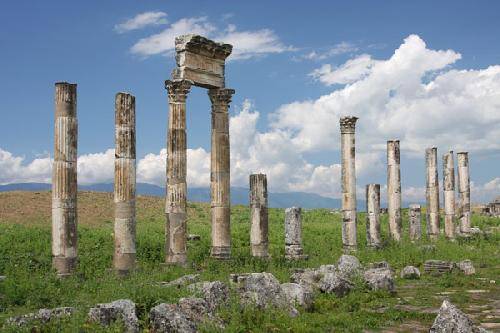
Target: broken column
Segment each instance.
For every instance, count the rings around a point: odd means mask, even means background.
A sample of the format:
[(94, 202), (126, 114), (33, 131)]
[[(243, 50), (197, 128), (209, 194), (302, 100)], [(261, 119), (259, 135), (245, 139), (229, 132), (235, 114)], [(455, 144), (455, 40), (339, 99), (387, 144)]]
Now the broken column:
[(301, 212), (301, 208), (297, 207), (293, 207), (285, 209), (285, 258), (291, 260), (297, 260), (306, 259), (309, 257), (303, 254), (302, 241), (302, 233)]
[(455, 183), (454, 164), (453, 151), (449, 151), (443, 155), (443, 180), (444, 202), (444, 214), (445, 212), (444, 226), (445, 236), (449, 239), (455, 239), (455, 225), (454, 221), (455, 217)]
[(367, 242), (367, 246), (375, 248), (379, 248), (381, 246), (380, 225), (380, 184), (370, 184), (366, 186), (366, 226)]
[(268, 205), (267, 182), (266, 174), (252, 174), (250, 177), (250, 199), (251, 221), (250, 239), (252, 256), (257, 257), (268, 257)]
[(388, 214), (390, 237), (396, 241), (401, 241), (402, 220), (401, 215), (401, 188), (400, 165), (400, 144), (399, 140), (391, 140), (387, 142), (387, 184), (388, 206)]
[(459, 202), (459, 208), (460, 230), (461, 233), (469, 233), (471, 226), (470, 198), (470, 184), (469, 167), (469, 163), (468, 152), (458, 152), (457, 155), (458, 186)]
[(231, 255), (230, 209), (230, 152), (229, 129), (229, 120), (228, 111), (231, 98), (235, 91), (231, 89), (220, 88), (222, 89), (210, 89), (208, 93), (212, 104), (211, 163), (211, 203), (212, 225), (212, 245), (211, 256), (220, 259), (229, 259)]
[(72, 274), (76, 267), (77, 261), (77, 138), (78, 134), (77, 115), (77, 85), (64, 82), (55, 83), (55, 124), (54, 135), (55, 139), (52, 184), (52, 245), (53, 265), (60, 277)]
[(417, 241), (421, 239), (421, 206), (418, 204), (411, 204), (409, 207), (409, 233), (410, 239), (412, 242)]
[(348, 251), (357, 249), (357, 241), (356, 192), (355, 157), (355, 126), (358, 118), (353, 116), (340, 117), (341, 145), (341, 161), (342, 203), (343, 222), (342, 223), (342, 238), (344, 249)]
[(439, 204), (439, 187), (437, 163), (437, 147), (426, 148), (426, 210), (427, 232), (428, 235), (431, 240), (435, 240), (439, 237), (440, 227)]
[(188, 80), (179, 79), (177, 80), (168, 80), (164, 83), (168, 93), (169, 103), (169, 116), (167, 140), (167, 162), (166, 205), (165, 210), (167, 222), (166, 229), (166, 263), (173, 264), (183, 264), (187, 261), (186, 246), (187, 212), (186, 208), (187, 192), (186, 175), (187, 171), (186, 162), (186, 98), (191, 88), (192, 82)]
[(127, 93), (118, 93), (115, 98), (115, 171), (114, 194), (115, 212), (114, 235), (114, 244), (115, 248), (113, 262), (114, 269), (119, 273), (124, 274), (135, 268), (136, 252), (136, 218), (135, 209), (136, 187), (136, 147), (135, 124), (135, 97)]

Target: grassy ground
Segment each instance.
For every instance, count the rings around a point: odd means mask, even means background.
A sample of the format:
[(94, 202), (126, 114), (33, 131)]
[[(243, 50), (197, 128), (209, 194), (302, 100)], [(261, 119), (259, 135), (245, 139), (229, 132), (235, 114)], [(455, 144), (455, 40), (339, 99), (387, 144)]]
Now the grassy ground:
[[(303, 213), (303, 243), (310, 260), (303, 262), (288, 262), (284, 260), (284, 210), (271, 208), (269, 230), (271, 261), (255, 260), (249, 254), (249, 211), (247, 207), (235, 206), (232, 210), (233, 259), (227, 263), (210, 259), (210, 213), (208, 205), (189, 203), (189, 233), (201, 234), (201, 241), (188, 243), (190, 267), (184, 268), (159, 266), (164, 260), (164, 227), (163, 202), (161, 198), (143, 197), (138, 198), (137, 253), (140, 269), (127, 278), (121, 280), (110, 273), (113, 248), (112, 195), (86, 192), (79, 195), (79, 244), (80, 264), (74, 277), (59, 280), (51, 269), (50, 230), (50, 192), (14, 192), (0, 194), (0, 274), (8, 277), (0, 285), (0, 326), (10, 316), (31, 312), (40, 308), (71, 306), (77, 308), (78, 314), (70, 319), (40, 327), (42, 331), (66, 332), (81, 331), (86, 332), (105, 331), (85, 322), (88, 309), (97, 303), (108, 302), (122, 298), (132, 299), (137, 305), (140, 319), (146, 327), (149, 309), (162, 302), (176, 302), (179, 297), (188, 295), (186, 290), (161, 287), (156, 282), (169, 281), (188, 273), (200, 273), (203, 280), (227, 280), (230, 273), (267, 271), (272, 273), (282, 282), (289, 282), (290, 270), (295, 267), (316, 267), (322, 264), (335, 263), (341, 254), (341, 217), (326, 210), (311, 210)], [(494, 310), (500, 308), (500, 231), (500, 219), (473, 215), (473, 225), (485, 230), (493, 226), (495, 231), (487, 236), (453, 242), (439, 239), (434, 252), (426, 252), (418, 246), (428, 242), (413, 244), (408, 241), (408, 223), (405, 211), (404, 218), (405, 236), (401, 244), (387, 243), (383, 250), (374, 251), (366, 248), (364, 214), (359, 214), (358, 240), (359, 250), (356, 255), (363, 264), (386, 259), (397, 272), (406, 265), (421, 266), (426, 259), (460, 260), (472, 259), (477, 271), (476, 275), (467, 277), (456, 272), (440, 277), (425, 276), (417, 281), (396, 280), (397, 295), (380, 292), (370, 292), (361, 286), (346, 297), (339, 299), (332, 295), (318, 294), (312, 312), (301, 311), (301, 315), (292, 319), (280, 311), (241, 310), (235, 304), (222, 312), (228, 332), (361, 332), (365, 330), (408, 331), (425, 331), (431, 324), (443, 298), (448, 297), (478, 322), (500, 322), (499, 314)], [(383, 236), (387, 239), (387, 217), (383, 215)], [(107, 331), (122, 331), (119, 324)], [(212, 331), (211, 327), (204, 327), (204, 331)]]

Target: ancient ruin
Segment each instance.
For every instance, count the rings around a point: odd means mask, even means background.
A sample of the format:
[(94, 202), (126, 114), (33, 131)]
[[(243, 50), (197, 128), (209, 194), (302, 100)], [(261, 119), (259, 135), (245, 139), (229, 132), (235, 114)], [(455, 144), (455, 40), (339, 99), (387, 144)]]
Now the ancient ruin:
[(302, 229), (301, 208), (297, 207), (293, 207), (285, 209), (285, 258), (290, 260), (294, 260), (307, 259), (308, 255), (304, 255), (302, 245)]
[(417, 241), (421, 239), (421, 206), (418, 204), (411, 204), (409, 207), (409, 212), (408, 210), (409, 218), (409, 233), (410, 239), (412, 242)]
[(136, 253), (136, 215), (135, 211), (136, 183), (136, 149), (135, 120), (135, 97), (127, 93), (118, 93), (115, 98), (115, 171), (114, 192), (115, 212), (114, 235), (114, 244), (115, 248), (113, 260), (114, 269), (119, 273), (126, 274), (135, 267)]
[(249, 176), (250, 184), (250, 210), (251, 220), (250, 218), (251, 225), (250, 236), (251, 252), (254, 257), (269, 257), (268, 248), (268, 203), (267, 182), (267, 178), (265, 174), (253, 174)]
[(471, 218), (470, 195), (470, 184), (469, 167), (469, 163), (468, 152), (458, 152), (457, 155), (458, 188), (459, 200), (459, 224), (461, 233), (469, 233), (471, 226)]
[(167, 225), (166, 232), (167, 246), (167, 263), (184, 263), (186, 259), (186, 199), (187, 195), (186, 170), (186, 98), (192, 85), (209, 89), (208, 93), (212, 104), (211, 171), (212, 252), (212, 257), (226, 259), (230, 257), (231, 242), (230, 235), (230, 165), (229, 122), (228, 109), (234, 90), (225, 88), (225, 59), (231, 54), (232, 45), (217, 43), (197, 35), (185, 35), (176, 38), (175, 43), (177, 68), (172, 71), (172, 80), (167, 80), (165, 85), (168, 92), (170, 109), (169, 116), (167, 152), (167, 186), (166, 205)]
[(400, 163), (400, 144), (399, 140), (391, 140), (387, 142), (387, 184), (388, 206), (388, 214), (390, 235), (394, 240), (399, 241), (401, 240), (402, 223), (401, 210), (401, 186)]
[(445, 236), (449, 239), (455, 239), (455, 222), (454, 224), (455, 216), (455, 183), (454, 164), (453, 151), (449, 151), (443, 155), (443, 181), (444, 203), (444, 211), (445, 215), (444, 224), (444, 228)]
[(358, 118), (353, 116), (340, 117), (341, 147), (341, 169), (342, 197), (342, 211), (343, 215), (342, 230), (342, 240), (345, 251), (355, 250), (357, 246), (357, 234), (356, 185), (355, 162), (355, 126)]
[(367, 184), (366, 187), (366, 224), (367, 246), (377, 248), (381, 246), (380, 223), (380, 184)]
[(431, 148), (427, 148), (425, 152), (426, 168), (426, 210), (427, 234), (431, 240), (435, 240), (439, 237), (440, 229), (439, 197), (439, 187), (437, 163), (437, 150), (436, 146)]
[(55, 103), (54, 156), (52, 182), (52, 247), (53, 265), (59, 275), (64, 276), (72, 274), (76, 267), (77, 261), (77, 145), (78, 130), (77, 117), (77, 85), (64, 82), (55, 83)]

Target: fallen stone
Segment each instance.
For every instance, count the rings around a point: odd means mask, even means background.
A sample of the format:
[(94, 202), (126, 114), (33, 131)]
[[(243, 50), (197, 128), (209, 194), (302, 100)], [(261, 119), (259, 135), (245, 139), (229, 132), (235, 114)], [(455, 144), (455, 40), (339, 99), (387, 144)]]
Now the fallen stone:
[(477, 227), (472, 227), (469, 229), (469, 233), (473, 235), (481, 235), (483, 232)]
[(7, 277), (2, 275), (0, 275), (0, 282), (4, 281), (4, 279), (5, 281)]
[(368, 266), (368, 268), (381, 268), (388, 269), (392, 270), (392, 269), (387, 261), (381, 261), (379, 262), (369, 263)]
[(320, 290), (325, 293), (334, 294), (338, 297), (342, 297), (348, 294), (354, 287), (353, 283), (334, 272), (329, 272), (324, 275), (320, 282)]
[(406, 279), (419, 279), (421, 274), (418, 268), (417, 268), (413, 266), (407, 266), (403, 268), (401, 272), (401, 278)]
[(196, 234), (190, 234), (187, 236), (187, 240), (190, 241), (199, 241), (201, 240), (201, 236)]
[(181, 277), (172, 281), (166, 282), (160, 282), (160, 285), (164, 287), (175, 287), (180, 288), (189, 284), (192, 284), (199, 281), (199, 274), (189, 274)]
[(439, 260), (426, 260), (424, 264), (424, 271), (429, 274), (436, 275), (440, 275), (446, 273), (450, 273), (453, 269), (454, 264), (452, 262)]
[(308, 310), (312, 308), (313, 303), (314, 299), (313, 296), (313, 292), (308, 288), (301, 285), (297, 283), (282, 283), (281, 288), (284, 293), (292, 306), (296, 304), (303, 307)]
[(464, 260), (459, 262), (458, 262), (455, 264), (458, 269), (463, 273), (466, 275), (471, 275), (475, 274), (475, 269), (471, 261), (469, 260)]
[(226, 284), (220, 281), (215, 281), (211, 282), (201, 282), (189, 285), (188, 288), (189, 291), (200, 294), (207, 303), (210, 311), (215, 311), (220, 305), (225, 303), (228, 301), (230, 293), (229, 288)]
[(349, 279), (353, 278), (361, 273), (362, 267), (359, 261), (355, 256), (349, 255), (342, 255), (339, 259), (337, 265), (337, 271), (339, 275), (347, 279)]
[(163, 303), (153, 307), (150, 311), (150, 328), (152, 333), (193, 333), (197, 332), (197, 324), (189, 318), (179, 307), (177, 304), (171, 304)]
[(127, 299), (122, 299), (110, 303), (98, 304), (89, 310), (88, 317), (88, 321), (98, 323), (103, 326), (107, 326), (116, 321), (122, 321), (125, 327), (125, 332), (134, 333), (139, 331), (139, 322), (135, 310), (136, 310), (135, 303)]
[(36, 322), (43, 323), (47, 323), (54, 319), (59, 319), (71, 316), (75, 311), (75, 309), (71, 307), (58, 307), (60, 308), (48, 309), (41, 309), (37, 312), (9, 318), (6, 320), (6, 324), (13, 326), (22, 327)]
[(292, 273), (290, 278), (291, 282), (299, 284), (311, 290), (315, 290), (319, 289), (319, 283), (323, 275), (322, 273), (314, 269), (308, 269), (298, 269), (293, 273)]
[(464, 313), (451, 303), (447, 300), (444, 300), (439, 310), (439, 312), (429, 332), (432, 333), (474, 333), (485, 332), (485, 330), (474, 325), (471, 319), (467, 317)]
[(390, 292), (395, 292), (394, 282), (394, 278), (391, 270), (383, 268), (375, 268), (373, 269), (369, 269), (365, 271), (364, 275), (364, 279), (370, 289), (375, 290), (386, 290)]
[(336, 266), (332, 264), (327, 264), (329, 265), (321, 265), (316, 271), (321, 274), (325, 274), (331, 272), (335, 272), (337, 271), (337, 267)]

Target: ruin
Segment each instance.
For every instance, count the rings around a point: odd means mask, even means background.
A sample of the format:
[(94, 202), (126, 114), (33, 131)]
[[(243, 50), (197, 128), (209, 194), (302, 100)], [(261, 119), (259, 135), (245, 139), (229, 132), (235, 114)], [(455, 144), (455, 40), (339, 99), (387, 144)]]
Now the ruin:
[(455, 239), (455, 185), (454, 162), (453, 151), (449, 151), (443, 155), (443, 181), (444, 203), (444, 211), (445, 215), (444, 224), (444, 228), (445, 236), (449, 239)]
[(297, 260), (306, 259), (309, 257), (303, 254), (302, 241), (302, 229), (301, 212), (301, 208), (297, 207), (293, 207), (285, 209), (285, 258), (291, 260)]
[(366, 224), (367, 246), (377, 248), (381, 246), (380, 217), (380, 184), (367, 184), (366, 187)]
[(53, 266), (60, 277), (72, 274), (76, 268), (77, 260), (77, 146), (78, 129), (77, 118), (77, 85), (65, 82), (57, 82), (55, 86), (55, 103), (54, 156), (52, 180), (52, 246)]
[(467, 152), (458, 152), (457, 155), (458, 188), (459, 200), (459, 227), (461, 233), (469, 233), (471, 226), (471, 218), (470, 195), (470, 188), (469, 165), (469, 160)]
[(342, 227), (342, 238), (343, 246), (346, 251), (351, 251), (356, 249), (357, 245), (357, 232), (356, 199), (356, 185), (355, 162), (355, 126), (358, 118), (353, 116), (340, 117), (341, 147), (341, 173), (342, 195), (342, 212), (343, 216)]
[(413, 242), (417, 241), (421, 239), (421, 206), (418, 204), (411, 204), (408, 211), (409, 217), (409, 236), (411, 241)]
[(437, 163), (437, 150), (436, 146), (431, 148), (427, 148), (425, 152), (426, 168), (426, 218), (427, 234), (431, 240), (435, 240), (439, 237), (440, 229), (439, 197), (439, 185)]
[(269, 257), (268, 248), (268, 203), (267, 182), (267, 178), (265, 174), (253, 174), (249, 176), (250, 188), (250, 207), (251, 221), (250, 240), (252, 257)]
[(211, 109), (212, 124), (211, 137), (211, 193), (212, 257), (223, 259), (230, 258), (231, 248), (230, 225), (230, 165), (229, 120), (228, 110), (234, 90), (225, 88), (225, 59), (232, 53), (232, 45), (218, 43), (197, 35), (183, 35), (175, 39), (176, 61), (177, 66), (172, 73), (172, 79), (166, 81), (165, 85), (168, 92), (169, 102), (169, 117), (167, 150), (166, 218), (167, 222), (166, 233), (167, 263), (186, 263), (186, 225), (187, 221), (186, 210), (187, 189), (186, 178), (186, 98), (192, 85), (208, 89), (208, 94), (212, 104)]
[(500, 215), (500, 196), (499, 196), (495, 198), (495, 200), (488, 204), (488, 214), (492, 216), (499, 217)]
[(135, 120), (135, 97), (127, 93), (117, 93), (115, 99), (115, 166), (114, 195), (115, 211), (114, 234), (114, 248), (113, 267), (120, 274), (125, 274), (135, 268), (136, 252), (136, 206), (136, 149)]
[(388, 211), (389, 229), (391, 238), (397, 241), (401, 240), (402, 223), (401, 210), (401, 186), (400, 163), (400, 144), (399, 140), (389, 140), (387, 143), (387, 185), (388, 207)]

